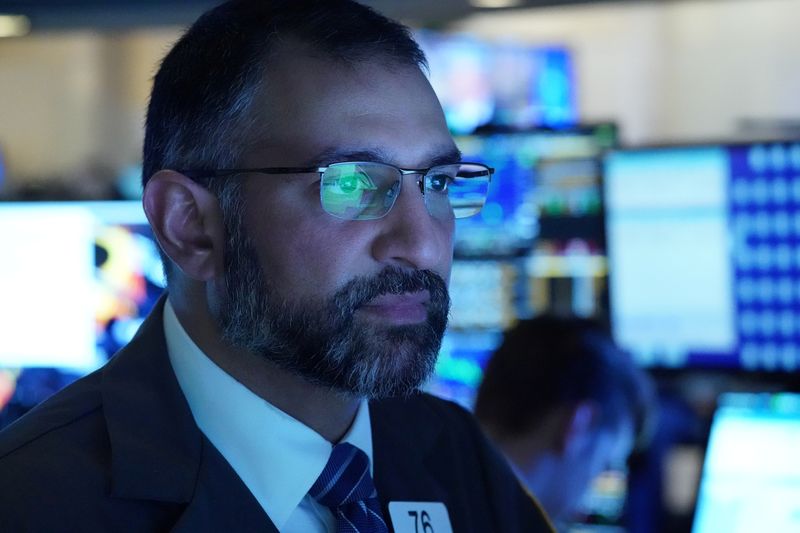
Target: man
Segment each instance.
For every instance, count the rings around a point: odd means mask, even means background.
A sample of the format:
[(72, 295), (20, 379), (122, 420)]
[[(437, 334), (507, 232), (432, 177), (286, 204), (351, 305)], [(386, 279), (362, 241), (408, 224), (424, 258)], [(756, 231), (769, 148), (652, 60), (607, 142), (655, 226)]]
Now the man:
[(504, 335), (503, 342), (490, 359), (477, 395), (475, 413), (482, 426), (503, 452), (521, 479), (539, 500), (551, 518), (558, 524), (574, 519), (591, 481), (607, 468), (624, 466), (636, 440), (644, 443), (652, 417), (653, 390), (649, 377), (635, 365), (628, 355), (620, 350), (597, 323), (587, 319), (543, 316), (519, 322)]
[(436, 97), (422, 72), (424, 57), (404, 28), (351, 1), (257, 0), (224, 4), (201, 17), (166, 56), (155, 79), (148, 111), (144, 151), (144, 208), (164, 255), (169, 291), (132, 342), (105, 367), (45, 403), (0, 435), (0, 531), (425, 531), (550, 531), (546, 520), (466, 413), (453, 405), (416, 392), (432, 370), (446, 322), (454, 217), (476, 212), (483, 203), (491, 171), (481, 165), (461, 164)]

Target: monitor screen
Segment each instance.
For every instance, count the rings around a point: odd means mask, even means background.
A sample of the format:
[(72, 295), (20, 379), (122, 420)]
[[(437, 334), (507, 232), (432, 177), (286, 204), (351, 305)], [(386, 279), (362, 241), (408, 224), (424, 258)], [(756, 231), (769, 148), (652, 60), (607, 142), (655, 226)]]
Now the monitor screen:
[(609, 152), (604, 163), (604, 183), (611, 320), (615, 339), (645, 365), (669, 367), (696, 366), (742, 368), (767, 371), (794, 370), (800, 365), (800, 188), (800, 142), (650, 148)]
[(547, 312), (595, 316), (601, 313), (606, 273), (601, 213), (600, 154), (616, 144), (616, 128), (611, 123), (560, 130), (541, 129), (523, 132), (490, 133), (455, 138), (465, 160), (484, 162), (496, 169), (486, 206), (478, 215), (456, 221), (455, 252), (450, 285), (452, 303), (449, 326), (443, 342), (435, 375), (427, 389), (471, 408), (486, 362), (501, 340), (503, 332), (519, 318)]
[(437, 362), (435, 375), (427, 387), (428, 391), (459, 403), (471, 409), (486, 364), (490, 355), (497, 347), (502, 339), (502, 332), (514, 322), (519, 314), (516, 305), (518, 292), (516, 266), (513, 261), (484, 259), (454, 261), (450, 281), (451, 308), (447, 331), (444, 337)]
[(762, 394), (744, 393), (729, 393), (721, 395), (712, 423), (701, 478), (692, 533), (772, 531), (800, 531), (800, 463), (797, 450), (800, 445), (800, 395), (785, 393)]
[(117, 201), (113, 202), (0, 202), (0, 248), (4, 258), (0, 265), (0, 292), (3, 296), (0, 306), (0, 368), (57, 368), (77, 372), (85, 372), (96, 368), (129, 340), (164, 288), (161, 264), (156, 245), (139, 201)]
[(520, 129), (545, 126), (558, 128), (571, 126), (577, 122), (576, 90), (570, 51), (563, 46), (536, 46), (508, 43), (488, 43), (467, 35), (446, 34), (428, 31), (418, 31), (416, 37), (428, 59), (431, 83), (440, 100), (450, 129), (457, 134), (467, 134), (486, 126), (500, 126)]
[[(479, 214), (456, 221), (455, 257), (518, 256), (528, 254), (536, 240), (540, 246), (562, 253), (576, 237), (595, 241), (602, 238), (601, 220), (600, 157), (604, 151), (616, 145), (617, 131), (612, 123), (561, 130), (543, 129), (509, 133), (493, 133), (455, 137), (464, 161), (483, 162), (495, 169), (485, 206)], [(595, 242), (586, 246), (598, 249), (601, 243)]]

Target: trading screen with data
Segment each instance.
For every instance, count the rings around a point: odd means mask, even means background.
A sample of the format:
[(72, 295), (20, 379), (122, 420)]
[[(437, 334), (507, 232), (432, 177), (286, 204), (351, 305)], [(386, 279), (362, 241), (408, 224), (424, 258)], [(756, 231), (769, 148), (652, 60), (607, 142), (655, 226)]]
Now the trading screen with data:
[(485, 163), (495, 169), (486, 204), (480, 214), (456, 221), (454, 261), (450, 284), (452, 304), (450, 324), (442, 346), (436, 376), (428, 389), (438, 394), (471, 406), (486, 360), (502, 339), (502, 332), (518, 319), (546, 312), (596, 317), (604, 312), (606, 269), (600, 183), (602, 153), (616, 144), (617, 132), (613, 124), (598, 124), (560, 129), (538, 129), (516, 132), (492, 132), (455, 138), (464, 159)]
[(800, 142), (763, 143), (652, 148), (611, 152), (606, 158), (604, 181), (611, 318), (615, 339), (645, 365), (667, 367), (699, 366), (771, 371), (792, 371), (800, 366)]

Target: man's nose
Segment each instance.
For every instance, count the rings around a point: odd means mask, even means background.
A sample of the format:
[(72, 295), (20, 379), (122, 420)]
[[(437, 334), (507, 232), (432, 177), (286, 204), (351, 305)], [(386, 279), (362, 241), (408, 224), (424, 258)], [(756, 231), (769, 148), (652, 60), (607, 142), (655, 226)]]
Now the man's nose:
[(449, 217), (440, 218), (431, 216), (425, 204), (425, 200), (419, 182), (421, 175), (406, 175), (399, 195), (390, 211), (380, 222), (384, 226), (373, 244), (373, 255), (380, 262), (408, 268), (437, 270), (452, 252), (453, 218)]

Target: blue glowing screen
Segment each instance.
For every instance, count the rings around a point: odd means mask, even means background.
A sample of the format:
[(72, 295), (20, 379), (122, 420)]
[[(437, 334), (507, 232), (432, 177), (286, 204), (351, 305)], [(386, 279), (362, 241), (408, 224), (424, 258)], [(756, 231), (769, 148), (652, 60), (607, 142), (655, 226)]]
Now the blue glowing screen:
[[(613, 123), (557, 130), (537, 129), (521, 132), (459, 136), (455, 139), (465, 161), (483, 162), (495, 169), (486, 203), (481, 212), (471, 217), (456, 220), (455, 256), (504, 256), (528, 253), (538, 233), (541, 217), (554, 208), (569, 216), (584, 216), (599, 207), (599, 202), (585, 201), (585, 196), (599, 197), (599, 165), (601, 153), (616, 144), (617, 133)], [(589, 181), (584, 183), (587, 171)]]
[(800, 464), (797, 460), (797, 447), (800, 442), (800, 395), (785, 393), (728, 393), (721, 396), (713, 420), (706, 451), (692, 533), (764, 531), (800, 531)]
[(735, 367), (772, 371), (792, 371), (800, 366), (800, 142), (660, 148), (612, 152), (605, 160), (605, 200), (612, 325), (617, 340), (647, 365), (680, 367), (685, 365)]
[(488, 43), (466, 35), (448, 35), (421, 30), (416, 36), (428, 59), (431, 83), (443, 106), (449, 127), (456, 134), (468, 134), (483, 126), (504, 126), (518, 129), (545, 126), (558, 128), (577, 123), (576, 89), (570, 50), (561, 46), (532, 46), (508, 43)]

